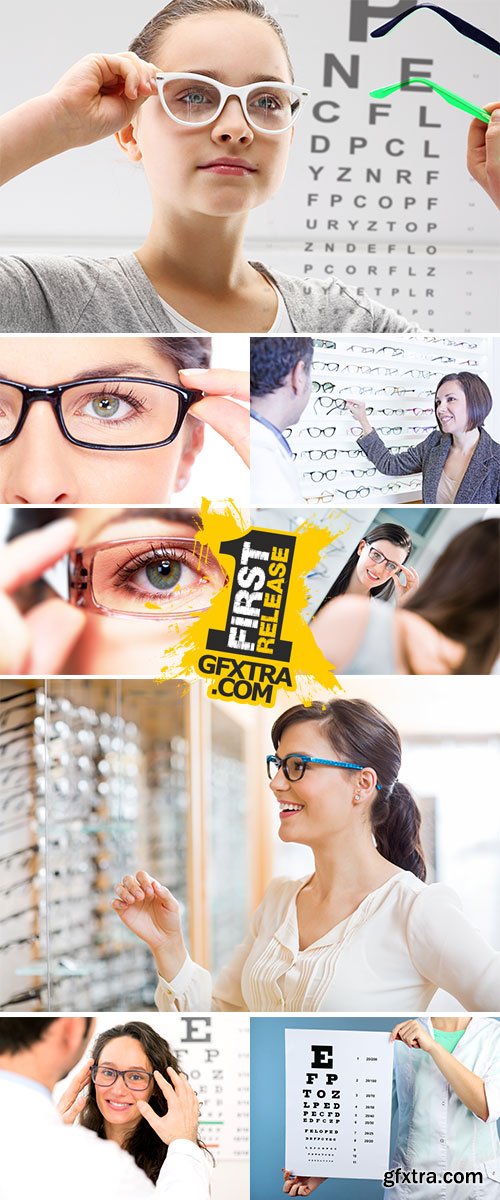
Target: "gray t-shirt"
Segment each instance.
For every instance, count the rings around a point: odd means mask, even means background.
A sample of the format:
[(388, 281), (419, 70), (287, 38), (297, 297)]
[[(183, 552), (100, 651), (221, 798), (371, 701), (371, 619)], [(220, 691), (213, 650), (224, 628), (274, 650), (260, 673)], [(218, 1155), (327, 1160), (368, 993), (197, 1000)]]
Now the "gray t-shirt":
[[(158, 294), (133, 253), (124, 256), (99, 259), (70, 256), (41, 256), (27, 259), (16, 256), (0, 258), (0, 332), (25, 333), (65, 332), (102, 333), (177, 333), (167, 306)], [(419, 327), (364, 295), (360, 296), (337, 279), (307, 281), (271, 271), (260, 263), (252, 263), (254, 267), (271, 281), (282, 295), (294, 331), (302, 333), (369, 332), (393, 333), (418, 332)]]

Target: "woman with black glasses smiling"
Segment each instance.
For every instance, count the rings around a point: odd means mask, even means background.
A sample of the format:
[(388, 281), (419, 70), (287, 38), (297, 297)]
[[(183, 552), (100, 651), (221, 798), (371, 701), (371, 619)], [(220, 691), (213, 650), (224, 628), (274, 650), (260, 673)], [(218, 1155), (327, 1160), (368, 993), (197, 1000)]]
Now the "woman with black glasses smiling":
[(491, 410), (493, 401), (488, 385), (478, 376), (469, 372), (446, 375), (437, 386), (434, 404), (438, 429), (430, 433), (425, 440), (399, 453), (392, 453), (387, 449), (377, 431), (370, 423), (364, 402), (346, 399), (347, 407), (360, 424), (362, 431), (357, 443), (368, 458), (383, 475), (396, 476), (422, 474), (422, 498), (424, 503), (437, 504), (465, 503), (500, 503), (500, 447), (484, 428), (484, 422)]

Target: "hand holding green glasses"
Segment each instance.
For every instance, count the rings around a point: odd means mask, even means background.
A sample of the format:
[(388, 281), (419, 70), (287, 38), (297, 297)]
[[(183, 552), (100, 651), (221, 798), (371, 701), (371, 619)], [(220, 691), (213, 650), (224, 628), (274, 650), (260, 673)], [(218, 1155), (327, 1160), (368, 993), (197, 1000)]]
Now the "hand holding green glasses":
[(460, 109), (475, 118), (469, 132), (467, 154), (467, 163), (470, 174), (480, 185), (496, 205), (500, 209), (500, 103), (496, 102), (480, 108), (456, 94), (425, 77), (413, 77), (408, 80), (374, 90), (369, 93), (375, 99), (385, 98), (396, 91), (416, 83), (426, 86), (433, 90), (452, 106)]
[(460, 109), (486, 124), (490, 123), (491, 117), (486, 109), (480, 108), (456, 94), (442, 87), (430, 79), (423, 77), (413, 77), (401, 82), (371, 91), (370, 95), (374, 98), (385, 98), (400, 89), (407, 88), (413, 84), (424, 85), (433, 90), (452, 106)]

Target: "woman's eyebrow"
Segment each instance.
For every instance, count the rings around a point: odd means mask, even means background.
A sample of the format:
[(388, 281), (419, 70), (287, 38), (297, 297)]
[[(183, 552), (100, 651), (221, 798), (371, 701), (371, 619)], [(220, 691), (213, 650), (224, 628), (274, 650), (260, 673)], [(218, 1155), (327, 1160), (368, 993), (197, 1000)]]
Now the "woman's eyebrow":
[[(288, 82), (281, 77), (266, 74), (263, 74), (249, 77), (248, 84), (254, 84), (265, 82), (271, 82), (284, 83)], [(191, 68), (186, 70), (186, 74), (198, 74), (213, 79), (217, 82), (222, 82), (219, 77), (219, 73), (205, 68)]]
[[(98, 1064), (100, 1066), (106, 1066), (111, 1068), (116, 1069), (116, 1063), (111, 1060), (100, 1060)], [(147, 1071), (147, 1067), (131, 1065), (133, 1066), (125, 1068), (126, 1070)]]
[(104, 379), (124, 375), (142, 376), (160, 381), (164, 381), (164, 376), (157, 371), (149, 364), (145, 365), (137, 361), (133, 362), (114, 362), (93, 368), (91, 367), (72, 375), (71, 382), (77, 382), (89, 379)]
[(159, 520), (167, 525), (180, 523), (192, 526), (194, 532), (198, 532), (200, 521), (197, 510), (185, 509), (173, 509), (146, 507), (142, 508), (129, 508), (120, 510), (112, 517), (108, 516), (98, 528), (91, 533), (93, 538), (104, 530), (117, 524), (122, 524), (127, 521), (146, 517), (150, 519)]

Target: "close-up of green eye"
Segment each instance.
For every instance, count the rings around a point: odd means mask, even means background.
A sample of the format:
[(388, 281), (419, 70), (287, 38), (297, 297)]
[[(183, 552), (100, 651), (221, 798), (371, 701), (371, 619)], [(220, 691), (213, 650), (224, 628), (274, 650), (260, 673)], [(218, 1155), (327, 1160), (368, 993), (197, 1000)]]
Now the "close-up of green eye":
[(115, 396), (110, 396), (102, 395), (92, 400), (92, 409), (96, 416), (101, 417), (105, 417), (114, 416), (118, 410), (120, 403), (120, 398)]
[(182, 562), (176, 559), (163, 559), (163, 560), (150, 563), (146, 568), (145, 573), (150, 584), (154, 587), (164, 590), (168, 590), (176, 586), (180, 580), (182, 569)]

